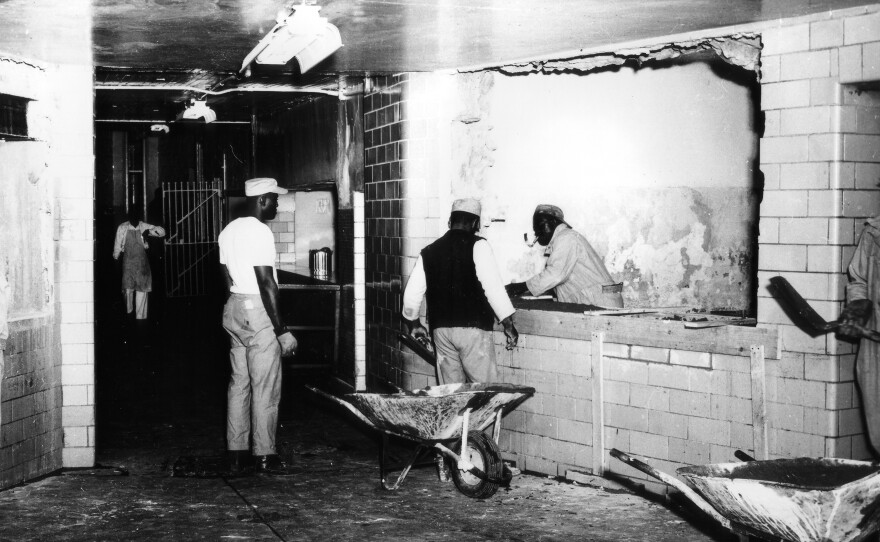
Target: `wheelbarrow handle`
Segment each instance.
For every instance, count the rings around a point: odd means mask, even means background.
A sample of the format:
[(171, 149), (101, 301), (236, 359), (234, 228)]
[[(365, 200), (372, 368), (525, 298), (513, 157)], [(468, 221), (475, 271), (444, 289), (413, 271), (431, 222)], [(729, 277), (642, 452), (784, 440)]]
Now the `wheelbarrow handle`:
[(615, 449), (610, 449), (610, 455), (620, 460), (634, 468), (659, 480), (675, 488), (683, 494), (704, 512), (720, 523), (724, 527), (733, 530), (730, 521), (713, 508), (706, 500), (683, 482), (672, 476), (662, 472), (639, 460), (634, 458), (619, 450)]

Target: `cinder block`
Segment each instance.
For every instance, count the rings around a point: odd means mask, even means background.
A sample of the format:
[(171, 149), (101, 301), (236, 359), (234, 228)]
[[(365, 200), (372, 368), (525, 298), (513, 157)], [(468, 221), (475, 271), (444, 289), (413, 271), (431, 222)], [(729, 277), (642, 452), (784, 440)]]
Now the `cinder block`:
[(751, 399), (751, 385), (752, 385), (750, 373), (730, 373), (731, 383), (731, 396), (736, 397)]
[(62, 386), (63, 394), (63, 406), (82, 406), (89, 405), (88, 398), (88, 387), (85, 385), (67, 385)]
[(780, 325), (779, 330), (782, 335), (782, 341), (784, 349), (791, 352), (814, 353), (826, 353), (826, 344), (824, 336), (812, 337), (794, 326)]
[(606, 380), (613, 380), (638, 384), (648, 384), (650, 364), (639, 362), (620, 359), (614, 359), (612, 360), (606, 360), (604, 367), (604, 375)]
[(840, 273), (843, 271), (842, 262), (842, 254), (841, 247), (836, 245), (828, 246), (809, 246), (807, 249), (807, 269), (809, 272), (832, 273)]
[(817, 218), (784, 218), (780, 220), (780, 232), (779, 241), (783, 244), (807, 244), (811, 245), (828, 243), (829, 229), (827, 218), (815, 217)]
[[(829, 220), (829, 244), (850, 245), (854, 245), (856, 241), (856, 220), (852, 218), (833, 218)], [(844, 195), (844, 213), (846, 213), (846, 195)], [(848, 259), (843, 260), (848, 263)]]
[(879, 40), (880, 34), (880, 13), (873, 13), (855, 17), (849, 17), (844, 20), (844, 45), (850, 45), (859, 43), (874, 42)]
[(630, 387), (629, 383), (609, 380), (604, 383), (604, 398), (607, 403), (612, 403), (624, 405), (630, 404)]
[(693, 442), (695, 441), (676, 438), (668, 438), (669, 455), (669, 459), (678, 462), (689, 465), (704, 465), (710, 463), (710, 456), (709, 454), (711, 445), (707, 443)]
[(849, 409), (855, 405), (853, 401), (853, 383), (845, 382), (847, 383), (830, 383), (826, 384), (826, 400), (824, 405), (826, 409), (835, 410)]
[(826, 50), (818, 50), (816, 51), (802, 52), (785, 54), (781, 56), (781, 62), (780, 79), (783, 81), (804, 79), (829, 77), (831, 75), (830, 60), (830, 51)]
[(825, 451), (823, 455), (824, 457), (845, 458), (852, 458), (852, 437), (840, 437), (838, 438), (825, 438)]
[(95, 425), (95, 410), (94, 406), (64, 406), (62, 409), (62, 426), (67, 427)]
[(779, 82), (780, 80), (780, 56), (776, 55), (769, 56), (767, 55), (762, 55), (760, 68), (761, 80), (763, 84)]
[(731, 425), (731, 446), (743, 450), (754, 450), (754, 431), (751, 422), (748, 424), (744, 424), (732, 422)]
[(840, 191), (825, 190), (809, 191), (809, 204), (808, 215), (812, 217), (825, 217), (840, 216), (842, 207), (841, 196)]
[(860, 189), (876, 189), (878, 184), (880, 181), (880, 163), (859, 163), (855, 165), (855, 188)]
[(630, 348), (630, 358), (637, 360), (642, 360), (663, 363), (667, 363), (670, 349), (634, 345)]
[(842, 47), (838, 51), (838, 71), (840, 82), (845, 83), (859, 82), (862, 78), (862, 46), (860, 45)]
[(839, 433), (840, 436), (863, 434), (865, 430), (860, 408), (854, 408), (852, 409), (837, 410)]
[(761, 203), (762, 229), (763, 231), (763, 217), (802, 217), (807, 215), (809, 206), (809, 193), (805, 190), (767, 190)]
[(557, 438), (557, 427), (559, 420), (552, 417), (540, 414), (525, 412), (525, 431), (528, 433), (553, 438)]
[(802, 432), (803, 430), (803, 418), (804, 408), (799, 405), (785, 404), (771, 401), (767, 403), (767, 409), (768, 421), (771, 427), (784, 430)]
[(764, 176), (764, 190), (775, 190), (780, 188), (780, 165), (776, 164), (760, 163), (760, 170)]
[(701, 393), (679, 390), (670, 390), (670, 402), (669, 409), (671, 413), (681, 414), (690, 416), (707, 417), (710, 415), (710, 395), (707, 393)]
[(630, 384), (630, 405), (639, 408), (645, 408), (649, 410), (664, 411), (669, 411), (669, 389), (661, 388), (654, 386), (649, 386), (638, 384)]
[(752, 405), (751, 400), (742, 398), (714, 395), (711, 398), (711, 416), (716, 419), (725, 420), (742, 424), (748, 424), (752, 422)]
[(804, 380), (801, 385), (802, 391), (802, 403), (805, 407), (824, 408), (826, 403), (826, 384), (822, 382)]
[(865, 80), (875, 80), (880, 79), (880, 41), (872, 43), (866, 43), (863, 47), (863, 55), (862, 78)]
[(64, 429), (63, 436), (64, 447), (88, 447), (88, 431), (86, 427), (69, 427)]
[(93, 364), (85, 364), (83, 365), (62, 365), (61, 370), (61, 381), (64, 386), (73, 386), (94, 384), (95, 368)]
[(628, 345), (611, 343), (604, 343), (603, 346), (603, 353), (605, 356), (625, 359), (630, 357)]
[(825, 445), (823, 436), (811, 435), (802, 432), (772, 429), (768, 432), (770, 436), (769, 441), (771, 454), (776, 454), (781, 457), (819, 457), (824, 451)]
[[(842, 192), (843, 199), (842, 206), (842, 211), (845, 216), (858, 218), (874, 216), (871, 214), (876, 212), (877, 206), (880, 205), (880, 192), (874, 191), (853, 191), (847, 190)], [(878, 138), (878, 157), (880, 157), (880, 138)]]
[(737, 448), (728, 445), (722, 446), (713, 444), (710, 448), (710, 463), (727, 463), (736, 461), (735, 454)]
[(684, 390), (688, 390), (688, 368), (685, 366), (678, 366), (654, 364), (648, 364), (648, 384), (661, 387)]
[[(837, 77), (831, 77), (827, 78), (810, 79), (811, 93), (810, 101), (811, 105), (832, 105), (841, 104), (842, 98), (841, 87)], [(839, 54), (832, 58), (832, 72), (837, 73), (839, 66)]]
[(808, 50), (810, 46), (810, 28), (809, 24), (801, 24), (793, 26), (787, 26), (771, 29), (767, 29), (762, 32), (762, 42), (764, 47), (762, 53), (765, 55), (775, 55)]
[(764, 112), (764, 131), (762, 137), (777, 137), (781, 135), (781, 110), (770, 110)]
[[(810, 162), (806, 163), (780, 164), (780, 187), (785, 190), (800, 189), (825, 189), (829, 188), (829, 164), (822, 162)], [(763, 201), (762, 203), (762, 214), (763, 212)]]
[(558, 433), (557, 438), (560, 440), (590, 446), (592, 445), (592, 438), (593, 424), (580, 421), (560, 419), (558, 422)]
[(709, 371), (701, 368), (690, 368), (688, 371), (688, 390), (692, 392), (708, 393), (711, 391), (712, 383), (712, 375), (713, 371)]
[(798, 379), (802, 380), (804, 377), (804, 355), (800, 353), (792, 351), (783, 352), (779, 360), (765, 360), (767, 376), (776, 376), (791, 379)]
[(843, 19), (830, 19), (832, 20), (814, 22), (810, 24), (810, 49), (820, 49), (836, 47), (842, 46), (844, 42), (843, 27)]
[(681, 414), (652, 410), (648, 410), (648, 426), (651, 433), (657, 434), (665, 436), (686, 439), (688, 435), (687, 431), (688, 423), (688, 416)]
[[(806, 107), (810, 105), (810, 80), (800, 80), (775, 83), (762, 84), (761, 109), (765, 111), (777, 109), (782, 109), (798, 107)], [(762, 161), (765, 161), (763, 155), (762, 153)]]
[(821, 355), (813, 355), (807, 354), (804, 360), (804, 377), (808, 380), (824, 382), (836, 382), (840, 380), (839, 364), (839, 360), (837, 356)]
[(713, 394), (722, 395), (731, 395), (731, 384), (730, 373), (726, 371), (721, 371), (716, 369), (710, 372), (710, 381), (709, 392)]
[(880, 135), (864, 134), (843, 134), (843, 158), (845, 161), (862, 162), (876, 162), (880, 161)]
[(632, 431), (630, 434), (630, 452), (636, 454), (651, 458), (666, 460), (669, 458), (669, 452), (668, 437), (654, 434)]
[(82, 468), (93, 467), (95, 464), (95, 451), (94, 447), (71, 447), (62, 449), (62, 464), (64, 468)]
[(590, 341), (571, 339), (557, 338), (557, 347), (560, 352), (568, 352), (580, 355), (580, 359), (589, 359), (591, 352), (591, 345)]
[(726, 446), (730, 444), (730, 422), (726, 421), (692, 417), (688, 419), (688, 438), (693, 441)]
[(837, 428), (837, 413), (834, 411), (829, 411), (822, 408), (804, 408), (804, 431), (809, 434), (834, 437), (838, 435)]
[(808, 136), (808, 160), (812, 162), (831, 161), (840, 160), (841, 156), (842, 140), (840, 134), (836, 133), (821, 133)]
[(809, 136), (789, 136), (766, 138), (760, 139), (760, 150), (762, 163), (780, 163), (805, 162), (811, 159), (809, 143)]
[[(784, 378), (777, 378), (772, 380), (775, 384), (775, 392), (774, 397), (770, 397), (769, 399), (776, 402), (794, 405), (803, 405), (803, 388), (804, 380)], [(768, 388), (770, 387), (768, 380)]]
[(760, 222), (759, 241), (762, 246), (773, 244), (777, 244), (779, 241), (779, 218), (767, 218), (761, 217)]
[(65, 345), (62, 345), (62, 364), (71, 365), (85, 365), (91, 363), (92, 356), (90, 354), (91, 346), (86, 344), (69, 344)]
[(713, 369), (716, 371), (721, 371), (743, 373), (751, 373), (750, 357), (737, 356), (713, 353), (712, 358)]
[(692, 367), (709, 368), (711, 367), (711, 357), (710, 353), (704, 352), (698, 352), (672, 349), (670, 351), (669, 360), (671, 365), (680, 365)]
[(637, 431), (648, 432), (648, 410), (624, 405), (608, 404), (605, 407), (605, 420), (606, 426)]
[(763, 245), (759, 253), (759, 268), (766, 271), (806, 271), (806, 247), (802, 245), (786, 245)]

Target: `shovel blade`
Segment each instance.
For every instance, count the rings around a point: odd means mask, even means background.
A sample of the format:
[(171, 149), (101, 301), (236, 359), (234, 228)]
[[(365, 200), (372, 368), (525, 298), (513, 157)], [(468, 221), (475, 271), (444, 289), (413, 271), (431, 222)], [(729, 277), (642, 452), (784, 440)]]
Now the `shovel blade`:
[(838, 327), (838, 321), (828, 322), (818, 314), (784, 277), (778, 276), (769, 279), (777, 298), (798, 326), (803, 330), (813, 335), (819, 335), (833, 330)]

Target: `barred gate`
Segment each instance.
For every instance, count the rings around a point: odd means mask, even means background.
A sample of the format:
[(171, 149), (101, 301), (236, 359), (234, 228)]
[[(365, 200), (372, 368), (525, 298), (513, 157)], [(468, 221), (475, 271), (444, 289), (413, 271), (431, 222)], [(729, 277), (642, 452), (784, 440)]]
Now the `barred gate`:
[(218, 272), (218, 235), (227, 222), (225, 206), (222, 197), (222, 182), (162, 183), (164, 221), (168, 227), (165, 249), (165, 292), (167, 297), (182, 297), (206, 295), (211, 291), (211, 285), (216, 283)]

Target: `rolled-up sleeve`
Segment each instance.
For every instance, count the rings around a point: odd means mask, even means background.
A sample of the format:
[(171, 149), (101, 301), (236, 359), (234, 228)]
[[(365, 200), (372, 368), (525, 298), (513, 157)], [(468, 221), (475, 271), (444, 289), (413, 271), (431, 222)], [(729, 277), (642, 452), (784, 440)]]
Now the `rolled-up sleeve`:
[(420, 254), (413, 269), (404, 291), (402, 315), (406, 320), (415, 320), (419, 318), (421, 305), (427, 289), (426, 279), (422, 257)]
[(114, 244), (113, 257), (114, 259), (118, 259), (120, 255), (124, 250), (125, 236), (127, 231), (126, 222), (117, 228)]
[(542, 272), (526, 281), (526, 285), (532, 295), (540, 295), (555, 287), (569, 278), (575, 267), (578, 259), (577, 242), (575, 236), (566, 236), (555, 240), (551, 244), (551, 249), (546, 266)]
[(493, 252), (487, 241), (479, 240), (474, 244), (473, 255), (477, 277), (481, 284), (488, 301), (499, 321), (513, 314), (515, 311), (503, 285)]

